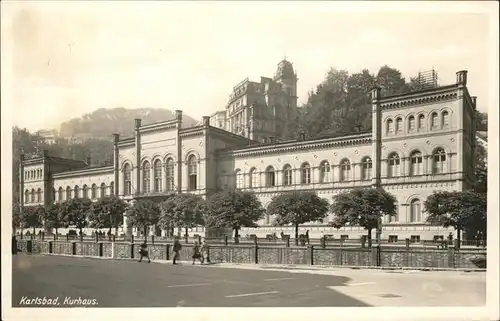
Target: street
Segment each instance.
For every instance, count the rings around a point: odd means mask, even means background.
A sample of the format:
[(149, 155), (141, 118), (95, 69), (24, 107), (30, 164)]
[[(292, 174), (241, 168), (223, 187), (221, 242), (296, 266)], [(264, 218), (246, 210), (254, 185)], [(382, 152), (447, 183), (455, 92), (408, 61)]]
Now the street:
[[(139, 262), (130, 260), (106, 260), (70, 257), (29, 255), (21, 254), (13, 257), (13, 307), (47, 306), (70, 307), (278, 307), (325, 307), (398, 306), (479, 306), (485, 303), (485, 273), (443, 272), (414, 272), (340, 269), (316, 272), (299, 270), (291, 271), (253, 267), (223, 265), (203, 266), (186, 263), (179, 265)], [(46, 298), (45, 303), (30, 301), (36, 298)]]

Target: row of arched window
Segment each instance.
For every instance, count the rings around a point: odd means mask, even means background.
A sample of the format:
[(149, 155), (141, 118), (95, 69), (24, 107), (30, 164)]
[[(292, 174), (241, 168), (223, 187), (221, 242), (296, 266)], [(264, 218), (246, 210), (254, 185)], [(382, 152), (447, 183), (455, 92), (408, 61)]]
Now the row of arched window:
[[(165, 191), (167, 192), (174, 191), (176, 187), (174, 182), (175, 174), (175, 162), (173, 158), (167, 158), (164, 164), (160, 159), (154, 160), (152, 167), (150, 161), (143, 161), (141, 168), (141, 191), (146, 194), (151, 192), (158, 193)], [(188, 190), (192, 191), (197, 189), (198, 162), (195, 155), (189, 155), (187, 162)], [(132, 167), (130, 163), (126, 163), (123, 168), (123, 195), (132, 195)]]
[[(401, 160), (400, 156), (396, 152), (389, 154), (387, 162), (387, 177), (395, 177), (408, 175), (411, 176), (417, 176), (426, 174), (426, 170), (424, 169), (423, 154), (419, 150), (415, 150), (410, 154), (409, 161), (410, 168), (408, 173), (403, 173), (401, 166)], [(433, 151), (432, 157), (432, 168), (431, 170), (433, 175), (445, 173), (447, 171), (446, 160), (446, 154), (443, 148), (438, 148)]]
[[(68, 200), (72, 198), (83, 198), (92, 199), (103, 198), (114, 194), (114, 182), (111, 182), (108, 187), (104, 182), (99, 186), (93, 183), (90, 187), (87, 185), (83, 185), (81, 189), (77, 184), (73, 189), (68, 185), (65, 190), (63, 187), (59, 187), (57, 191), (57, 200), (59, 201)], [(55, 189), (53, 193), (56, 193)]]
[[(436, 111), (432, 113), (430, 119), (430, 129), (432, 130), (445, 128), (449, 127), (450, 123), (449, 111), (442, 111), (439, 115)], [(410, 133), (419, 132), (425, 131), (426, 125), (425, 115), (419, 114), (416, 118), (413, 114), (407, 118), (406, 133)], [(404, 121), (402, 117), (398, 117), (394, 120), (391, 118), (387, 119), (386, 124), (386, 131), (388, 135), (395, 134), (402, 134), (405, 130)]]
[(24, 171), (24, 178), (25, 180), (36, 179), (40, 179), (43, 177), (42, 173), (43, 175), (42, 169), (32, 169), (34, 170)]
[[(272, 187), (278, 184), (277, 179), (280, 174), (282, 178), (281, 185), (286, 186), (297, 184), (311, 184), (313, 181), (313, 168), (307, 161), (301, 165), (299, 169), (293, 169), (290, 164), (285, 164), (281, 170), (277, 170), (272, 166), (267, 167), (264, 173), (264, 183), (265, 187)], [(332, 165), (326, 160), (322, 161), (319, 166), (319, 183), (328, 183), (333, 182), (333, 177), (332, 173), (334, 167), (338, 167), (338, 178), (340, 182), (345, 182), (353, 180), (352, 167), (351, 163), (348, 159), (344, 159), (337, 165)], [(251, 188), (258, 187), (260, 182), (260, 174), (255, 167), (250, 169), (249, 174), (244, 173), (239, 169), (235, 170), (236, 178), (236, 188)], [(372, 161), (370, 157), (364, 157), (361, 162), (361, 180), (371, 180), (372, 176)], [(293, 173), (299, 171), (298, 182), (294, 182), (294, 177)], [(245, 178), (248, 174), (249, 180), (245, 185)]]
[(36, 189), (38, 190), (32, 189), (31, 191), (27, 190), (25, 190), (25, 198), (24, 203), (39, 203), (43, 202), (43, 196), (42, 198), (43, 192), (41, 188)]

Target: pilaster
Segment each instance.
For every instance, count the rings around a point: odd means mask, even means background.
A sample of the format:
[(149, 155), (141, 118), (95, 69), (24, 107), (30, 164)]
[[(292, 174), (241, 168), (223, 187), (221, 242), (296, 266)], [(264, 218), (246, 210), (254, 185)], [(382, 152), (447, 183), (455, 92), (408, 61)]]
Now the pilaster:
[(120, 196), (120, 191), (123, 187), (121, 185), (119, 181), (119, 173), (120, 169), (119, 160), (119, 150), (118, 145), (120, 137), (120, 134), (114, 132), (113, 137), (113, 151), (114, 183), (115, 186), (114, 191), (116, 196)]
[(136, 183), (135, 194), (140, 196), (141, 190), (141, 137), (140, 129), (141, 125), (141, 119), (135, 119), (135, 137), (136, 159), (135, 163), (136, 163), (135, 169), (136, 179)]

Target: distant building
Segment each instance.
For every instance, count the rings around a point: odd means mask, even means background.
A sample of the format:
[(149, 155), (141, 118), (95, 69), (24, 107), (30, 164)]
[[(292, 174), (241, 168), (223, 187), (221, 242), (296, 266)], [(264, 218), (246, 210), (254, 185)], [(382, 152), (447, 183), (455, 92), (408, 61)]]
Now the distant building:
[(263, 142), (271, 141), (275, 139), (285, 138), (289, 130), (288, 126), (293, 118), (297, 115), (297, 83), (298, 79), (293, 67), (292, 63), (284, 59), (278, 65), (274, 77), (261, 77), (260, 82), (255, 82), (251, 81), (247, 78), (234, 87), (226, 106), (225, 110), (217, 112), (210, 117), (210, 122), (216, 127), (224, 129), (227, 131), (256, 141)]
[(58, 131), (56, 130), (40, 130), (36, 133), (43, 137), (43, 139), (45, 143), (50, 145), (55, 144), (58, 137)]
[[(373, 114), (371, 131), (329, 137), (260, 142), (266, 137), (279, 136), (285, 131), (288, 114), (296, 105), (296, 76), (289, 62), (283, 60), (278, 67), (278, 75), (274, 79), (262, 78), (260, 83), (253, 83), (246, 80), (235, 88), (225, 113), (225, 126), (213, 122), (223, 118), (223, 112), (205, 117), (199, 126), (183, 128), (182, 111), (177, 111), (175, 119), (143, 126), (140, 119), (136, 119), (133, 137), (121, 138), (119, 134), (114, 134), (114, 160), (111, 166), (89, 167), (83, 162), (50, 157), (46, 154), (21, 162), (21, 207), (42, 204), (46, 205), (74, 198), (88, 198), (94, 200), (107, 195), (116, 195), (131, 203), (139, 199), (163, 200), (173, 193), (191, 193), (205, 197), (225, 188), (253, 191), (266, 209), (274, 196), (287, 191), (316, 191), (319, 196), (331, 202), (334, 195), (358, 187), (382, 187), (396, 197), (397, 216), (383, 218), (382, 238), (392, 240), (409, 238), (414, 242), (447, 236), (454, 229), (426, 224), (427, 213), (423, 212), (423, 202), (435, 191), (462, 191), (471, 188), (475, 182), (475, 162), (476, 132), (474, 118), (476, 99), (467, 89), (467, 71), (456, 72), (456, 83), (404, 94), (382, 97), (380, 88), (373, 89), (371, 93)], [(334, 217), (331, 213), (323, 222), (310, 222), (300, 229), (310, 229), (310, 237), (318, 237), (321, 232), (332, 235), (336, 238), (358, 238), (367, 233), (363, 228), (354, 226), (337, 229), (325, 225)], [(258, 224), (258, 228), (241, 228), (241, 235), (254, 234), (261, 236), (282, 231), (292, 233), (293, 227), (272, 227), (273, 217), (267, 215)], [(138, 232), (128, 226), (125, 218), (123, 230), (132, 233)], [(249, 131), (241, 132), (247, 124), (251, 125)]]

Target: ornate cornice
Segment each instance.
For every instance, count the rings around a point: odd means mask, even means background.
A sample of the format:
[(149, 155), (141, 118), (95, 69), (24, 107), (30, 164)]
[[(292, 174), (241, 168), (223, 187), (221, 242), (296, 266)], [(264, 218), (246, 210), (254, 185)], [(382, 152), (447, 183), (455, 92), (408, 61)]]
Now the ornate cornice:
[(140, 133), (146, 133), (162, 131), (167, 130), (176, 129), (178, 126), (178, 122), (176, 119), (172, 120), (171, 120), (152, 124), (143, 126), (140, 127)]
[(68, 171), (55, 174), (53, 174), (53, 178), (69, 178), (74, 176), (89, 175), (111, 174), (113, 173), (114, 167), (112, 166), (108, 166), (104, 167), (94, 167), (82, 169)]
[(395, 96), (382, 98), (378, 101), (382, 110), (394, 109), (403, 108), (411, 106), (430, 104), (434, 103), (447, 101), (454, 100), (458, 98), (458, 93), (456, 85), (451, 85), (438, 88), (431, 91), (427, 91), (419, 92), (401, 96)]
[(280, 143), (271, 145), (257, 146), (251, 146), (218, 153), (218, 157), (222, 158), (227, 157), (252, 156), (259, 156), (272, 154), (291, 153), (302, 151), (323, 149), (327, 149), (335, 147), (353, 146), (364, 145), (368, 145), (372, 143), (372, 134), (364, 134), (362, 135), (334, 138), (292, 142), (288, 143)]
[(179, 135), (182, 137), (199, 136), (204, 135), (205, 130), (204, 132), (205, 127), (203, 126), (198, 126), (194, 127), (183, 129), (179, 131)]

